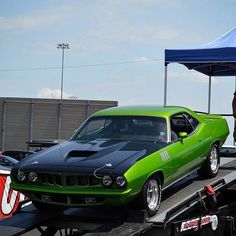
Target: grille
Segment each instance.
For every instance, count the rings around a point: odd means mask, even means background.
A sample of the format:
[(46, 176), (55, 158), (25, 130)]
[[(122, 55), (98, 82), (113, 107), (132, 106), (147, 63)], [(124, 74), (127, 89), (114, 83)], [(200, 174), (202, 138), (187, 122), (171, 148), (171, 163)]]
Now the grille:
[(52, 194), (46, 193), (46, 196), (45, 194), (37, 193), (38, 194), (33, 194), (34, 199), (38, 199), (36, 200), (52, 203), (56, 203), (70, 205), (78, 205), (83, 204), (81, 205), (92, 204), (97, 204), (101, 203), (106, 199), (103, 197), (96, 197), (86, 196), (70, 195), (56, 194)]
[(40, 184), (48, 185), (61, 186), (66, 186), (70, 187), (77, 186), (93, 186), (100, 185), (100, 180), (95, 177), (96, 176), (90, 175), (72, 175), (62, 174), (44, 173), (38, 173), (39, 181)]
[(57, 203), (66, 204), (68, 203), (68, 196), (64, 195), (57, 194), (59, 195), (53, 194), (34, 194), (34, 198), (38, 199), (39, 200), (43, 200), (45, 202), (53, 202)]
[(63, 175), (52, 174), (48, 173), (38, 173), (39, 181), (39, 183), (49, 185), (63, 186)]

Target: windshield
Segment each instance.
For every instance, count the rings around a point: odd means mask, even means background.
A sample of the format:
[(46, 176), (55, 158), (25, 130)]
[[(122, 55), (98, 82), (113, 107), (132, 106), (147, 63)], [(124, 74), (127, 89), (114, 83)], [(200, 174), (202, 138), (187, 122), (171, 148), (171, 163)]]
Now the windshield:
[(128, 141), (149, 141), (156, 142), (158, 141), (163, 142), (167, 142), (167, 130), (166, 121), (164, 118), (156, 117), (131, 116), (130, 116), (108, 116), (104, 117), (93, 117), (88, 120), (76, 133), (72, 138), (72, 140), (84, 140), (107, 139), (114, 139)]

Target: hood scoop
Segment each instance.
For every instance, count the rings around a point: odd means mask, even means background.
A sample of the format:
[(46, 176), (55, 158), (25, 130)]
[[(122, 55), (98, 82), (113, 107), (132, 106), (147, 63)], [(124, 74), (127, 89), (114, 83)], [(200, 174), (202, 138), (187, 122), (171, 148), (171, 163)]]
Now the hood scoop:
[(83, 150), (85, 151), (76, 150), (72, 150), (74, 151), (70, 151), (67, 156), (67, 158), (84, 158), (89, 157), (97, 153), (97, 151), (91, 151)]

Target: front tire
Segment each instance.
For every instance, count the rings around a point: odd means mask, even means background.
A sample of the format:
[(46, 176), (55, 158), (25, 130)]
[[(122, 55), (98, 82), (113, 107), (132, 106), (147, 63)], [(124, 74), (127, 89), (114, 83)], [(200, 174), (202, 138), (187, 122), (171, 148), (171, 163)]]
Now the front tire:
[(200, 177), (207, 178), (212, 178), (216, 176), (219, 170), (220, 162), (219, 148), (217, 144), (213, 144), (206, 160), (201, 168), (198, 172)]
[(144, 210), (145, 208), (149, 216), (152, 216), (156, 214), (160, 206), (162, 191), (160, 182), (160, 178), (157, 176), (153, 177), (152, 177), (147, 180), (142, 189), (141, 195), (142, 199), (142, 203)]

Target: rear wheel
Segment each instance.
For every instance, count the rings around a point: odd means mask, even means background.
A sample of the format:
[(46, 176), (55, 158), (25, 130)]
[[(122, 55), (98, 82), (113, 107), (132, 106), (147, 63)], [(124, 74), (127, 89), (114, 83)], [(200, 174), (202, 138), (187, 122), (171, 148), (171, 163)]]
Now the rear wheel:
[(149, 178), (144, 185), (142, 189), (141, 195), (141, 199), (143, 208), (145, 208), (149, 216), (152, 216), (156, 214), (160, 206), (162, 190), (161, 189), (160, 179), (158, 176), (154, 176), (154, 177)]
[(198, 172), (201, 177), (206, 178), (212, 178), (216, 176), (219, 170), (220, 163), (219, 148), (217, 144), (213, 144), (206, 160), (201, 168)]

